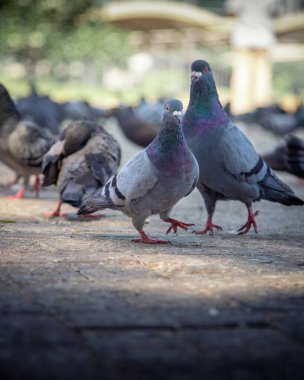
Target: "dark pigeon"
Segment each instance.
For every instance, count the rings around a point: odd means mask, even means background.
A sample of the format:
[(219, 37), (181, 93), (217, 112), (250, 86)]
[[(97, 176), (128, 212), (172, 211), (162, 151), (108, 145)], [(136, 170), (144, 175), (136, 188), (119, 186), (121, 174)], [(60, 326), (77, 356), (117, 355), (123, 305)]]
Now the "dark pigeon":
[(253, 225), (257, 233), (257, 227), (254, 214), (252, 210), (252, 203), (264, 199), (286, 205), (303, 205), (303, 200), (299, 199), (288, 186), (279, 179), (268, 164), (258, 155), (250, 141), (232, 122), (220, 104), (216, 87), (210, 65), (206, 61), (198, 60), (191, 64), (191, 78), (190, 101), (183, 121), (185, 137), (200, 166), (200, 176), (197, 187), (204, 199), (208, 215), (207, 223), (204, 229), (196, 232), (203, 234), (208, 232), (213, 235), (213, 228), (220, 229), (221, 227), (213, 224), (212, 220), (217, 200), (238, 200), (244, 203), (248, 210), (248, 220), (239, 230), (240, 235), (247, 233)]

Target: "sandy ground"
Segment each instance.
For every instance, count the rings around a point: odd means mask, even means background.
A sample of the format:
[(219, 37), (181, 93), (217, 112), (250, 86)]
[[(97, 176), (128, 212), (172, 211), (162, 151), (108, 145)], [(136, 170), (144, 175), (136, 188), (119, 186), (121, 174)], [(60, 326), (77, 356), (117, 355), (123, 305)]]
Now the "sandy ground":
[[(14, 201), (2, 197), (13, 192), (2, 185), (13, 178), (12, 172), (0, 165), (0, 255), (0, 379), (156, 379), (304, 379), (304, 248), (304, 207), (288, 207), (263, 201), (253, 207), (261, 211), (257, 219), (259, 231), (240, 238), (235, 231), (246, 219), (246, 208), (238, 202), (220, 202), (213, 221), (222, 225), (223, 231), (213, 237), (196, 235), (190, 232), (204, 224), (206, 212), (199, 194), (195, 191), (176, 206), (172, 215), (196, 226), (188, 231), (181, 231), (174, 235), (164, 236), (167, 225), (156, 216), (151, 217), (145, 229), (152, 237), (167, 238), (173, 244), (165, 246), (151, 246), (132, 243), (131, 239), (137, 235), (129, 219), (118, 212), (106, 210), (100, 220), (80, 221), (74, 217), (75, 209), (65, 204), (63, 211), (69, 214), (66, 218), (46, 219), (41, 213), (55, 209), (57, 194), (55, 188), (43, 190), (39, 199), (35, 199), (33, 193), (28, 193), (29, 199)], [(262, 153), (277, 144), (277, 139), (257, 128), (249, 128), (245, 130)], [(124, 139), (114, 124), (110, 123), (109, 128), (123, 145), (123, 163), (139, 149)], [(304, 188), (295, 177), (287, 174), (281, 176), (303, 199)]]

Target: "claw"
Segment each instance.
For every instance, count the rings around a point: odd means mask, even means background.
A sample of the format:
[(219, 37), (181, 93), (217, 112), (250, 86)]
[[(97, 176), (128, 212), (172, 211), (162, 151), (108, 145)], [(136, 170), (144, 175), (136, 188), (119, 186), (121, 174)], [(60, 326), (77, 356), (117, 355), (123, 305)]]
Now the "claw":
[(195, 234), (206, 234), (208, 231), (210, 236), (213, 236), (214, 234), (213, 228), (214, 228), (219, 231), (222, 231), (222, 227), (218, 225), (212, 223), (212, 215), (210, 216), (208, 216), (206, 224), (204, 229), (202, 230), (194, 231)]
[(248, 208), (248, 217), (247, 221), (243, 226), (238, 229), (238, 235), (243, 235), (247, 233), (250, 229), (252, 225), (253, 225), (255, 233), (258, 233), (257, 226), (255, 219), (256, 215), (257, 217), (259, 213), (258, 209), (253, 215), (252, 208)]
[(138, 243), (153, 244), (172, 244), (168, 241), (164, 240), (158, 240), (152, 239), (147, 236), (143, 230), (141, 230), (137, 229), (141, 236), (141, 238), (132, 239), (132, 242)]
[(166, 234), (168, 234), (173, 230), (175, 234), (177, 232), (177, 228), (179, 227), (187, 231), (188, 227), (194, 226), (194, 224), (190, 224), (179, 221), (175, 219), (169, 218), (163, 220), (166, 222), (171, 223), (171, 225), (166, 232)]

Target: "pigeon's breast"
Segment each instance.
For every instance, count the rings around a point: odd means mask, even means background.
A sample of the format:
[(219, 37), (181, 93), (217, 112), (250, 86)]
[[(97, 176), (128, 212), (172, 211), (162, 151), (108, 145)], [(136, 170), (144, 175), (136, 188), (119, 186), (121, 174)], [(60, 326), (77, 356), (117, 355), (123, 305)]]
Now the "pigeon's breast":
[(151, 210), (151, 214), (158, 214), (171, 208), (191, 190), (198, 176), (198, 166), (193, 155), (191, 153), (191, 161), (186, 160), (182, 165), (180, 165), (178, 170), (159, 174), (158, 177), (158, 181), (156, 185), (149, 193), (147, 197), (139, 200), (138, 203), (138, 207)]

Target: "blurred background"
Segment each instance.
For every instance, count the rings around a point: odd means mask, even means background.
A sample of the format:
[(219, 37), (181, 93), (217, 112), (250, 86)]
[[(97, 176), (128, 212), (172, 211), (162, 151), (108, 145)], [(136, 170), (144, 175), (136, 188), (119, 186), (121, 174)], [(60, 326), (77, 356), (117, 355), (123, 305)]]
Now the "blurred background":
[[(189, 66), (194, 59), (201, 58), (209, 61), (214, 69), (221, 100), (235, 114), (249, 112), (260, 106), (268, 106), (275, 103), (290, 112), (295, 111), (304, 98), (303, 86), (304, 82), (304, 0), (239, 1), (235, 0), (158, 1), (52, 0), (0, 0), (0, 80), (15, 98), (30, 94), (30, 84), (34, 83), (39, 93), (46, 94), (56, 101), (62, 102), (74, 99), (86, 100), (99, 107), (111, 107), (121, 103), (135, 105), (143, 98), (153, 101), (161, 97), (179, 97), (187, 104), (189, 89)], [(255, 89), (256, 83), (263, 85)]]

